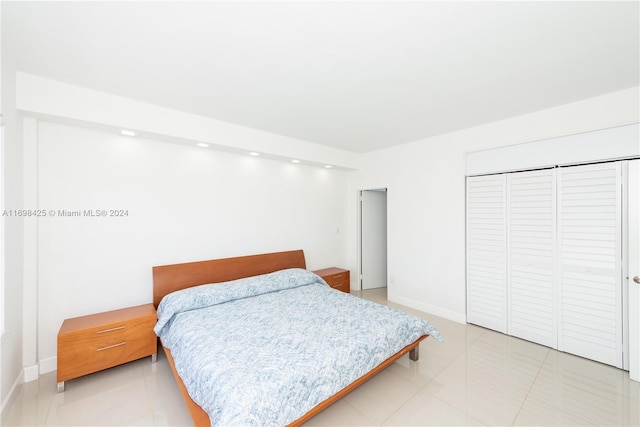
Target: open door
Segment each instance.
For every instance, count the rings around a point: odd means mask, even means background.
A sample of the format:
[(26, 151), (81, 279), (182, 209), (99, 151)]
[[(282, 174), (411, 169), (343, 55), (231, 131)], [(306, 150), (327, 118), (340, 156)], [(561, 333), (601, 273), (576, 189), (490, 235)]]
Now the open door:
[(360, 249), (361, 257), (361, 290), (385, 287), (387, 284), (387, 194), (386, 189), (377, 189), (375, 190), (365, 190), (361, 191), (360, 203), (361, 223), (361, 245)]

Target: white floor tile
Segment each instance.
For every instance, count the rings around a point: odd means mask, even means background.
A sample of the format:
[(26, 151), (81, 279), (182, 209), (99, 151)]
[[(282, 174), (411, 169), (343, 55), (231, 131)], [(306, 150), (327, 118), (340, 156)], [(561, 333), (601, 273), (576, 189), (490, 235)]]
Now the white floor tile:
[(388, 370), (385, 370), (368, 381), (363, 385), (346, 396), (344, 400), (373, 422), (375, 425), (379, 425), (394, 413), (410, 398), (417, 393), (420, 387), (412, 384), (408, 381)]
[(554, 415), (549, 422), (562, 422), (587, 425), (625, 425), (629, 422), (637, 421), (639, 404), (637, 396), (630, 398), (628, 394), (635, 394), (635, 388), (630, 384), (626, 373), (616, 368), (564, 353), (552, 352), (545, 362), (542, 369), (530, 391), (519, 422), (524, 418), (527, 422), (535, 416), (531, 408), (544, 408), (544, 412)]
[(483, 424), (472, 418), (466, 413), (456, 408), (423, 389), (413, 397), (395, 413), (382, 424), (386, 426), (479, 426)]
[(85, 393), (73, 395), (71, 391), (67, 391), (56, 396), (51, 406), (45, 425), (50, 426), (79, 426), (100, 425), (104, 426), (121, 425), (135, 426), (148, 425), (154, 425), (150, 402), (143, 377), (137, 379), (102, 388), (96, 385)]
[(372, 421), (346, 402), (344, 398), (331, 406), (304, 424), (307, 427), (344, 427), (348, 426), (357, 427), (367, 427), (372, 425)]
[[(436, 376), (452, 362), (450, 360), (441, 358), (428, 353), (421, 350), (419, 360), (414, 362), (410, 360), (408, 354), (404, 355), (393, 364), (386, 369), (391, 372), (416, 386), (421, 387), (425, 386), (428, 382)], [(425, 345), (425, 340), (420, 345), (421, 348)]]

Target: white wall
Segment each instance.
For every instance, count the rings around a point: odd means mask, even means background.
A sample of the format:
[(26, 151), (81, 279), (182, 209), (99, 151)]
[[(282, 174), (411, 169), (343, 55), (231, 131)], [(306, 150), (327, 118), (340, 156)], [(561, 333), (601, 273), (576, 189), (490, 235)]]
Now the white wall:
[[(346, 240), (342, 231), (346, 225), (346, 206), (347, 172), (192, 147), (39, 121), (37, 125), (37, 175), (38, 208), (56, 212), (38, 220), (37, 264), (38, 278), (38, 347), (41, 373), (55, 369), (56, 335), (63, 319), (152, 301), (151, 266), (190, 261), (294, 249), (304, 249), (309, 269), (346, 264)], [(127, 217), (62, 217), (58, 210), (92, 210), (128, 209)]]
[[(4, 330), (0, 339), (0, 400), (3, 411), (11, 403), (16, 385), (22, 381), (23, 353), (23, 306), (22, 302), (23, 282), (22, 274), (23, 264), (23, 228), (22, 219), (17, 217), (3, 217), (4, 233), (4, 268), (3, 275), (5, 290), (3, 305), (0, 309), (4, 318)], [(22, 150), (19, 114), (16, 109), (15, 94), (16, 89), (15, 74), (12, 58), (8, 57), (5, 49), (1, 49), (2, 53), (1, 93), (0, 98), (5, 125), (4, 134), (4, 160), (0, 173), (4, 173), (4, 207), (8, 209), (20, 209), (22, 205)], [(8, 42), (2, 37), (3, 43)]]
[(457, 132), (434, 137), (367, 154), (361, 160), (361, 168), (349, 176), (349, 236), (353, 236), (350, 241), (349, 264), (353, 270), (357, 265), (356, 232), (357, 222), (356, 195), (359, 189), (387, 187), (388, 191), (388, 296), (390, 300), (461, 322), (465, 321), (465, 155), (469, 152), (633, 123), (640, 121), (639, 102), (640, 95), (638, 87)]

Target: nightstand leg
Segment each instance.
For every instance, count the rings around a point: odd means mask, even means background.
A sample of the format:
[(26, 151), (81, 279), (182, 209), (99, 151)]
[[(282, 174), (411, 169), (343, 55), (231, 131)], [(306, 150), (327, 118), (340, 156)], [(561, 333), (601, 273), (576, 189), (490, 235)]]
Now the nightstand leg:
[(151, 360), (152, 364), (157, 362), (157, 353), (155, 353), (151, 355)]
[(57, 383), (57, 393), (61, 393), (65, 391), (65, 382), (63, 381)]

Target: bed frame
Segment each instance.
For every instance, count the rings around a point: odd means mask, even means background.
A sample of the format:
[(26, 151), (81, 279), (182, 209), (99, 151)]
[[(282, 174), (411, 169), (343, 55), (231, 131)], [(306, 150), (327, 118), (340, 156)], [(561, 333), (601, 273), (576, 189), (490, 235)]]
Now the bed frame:
[[(290, 251), (204, 261), (153, 267), (153, 280), (154, 286), (153, 295), (154, 305), (157, 307), (162, 297), (174, 291), (194, 286), (211, 283), (216, 283), (269, 273), (288, 268), (306, 268), (303, 250)], [(410, 352), (410, 359), (416, 361), (418, 357), (418, 344), (429, 335), (425, 335), (419, 338), (379, 365), (371, 371), (326, 400), (317, 405), (301, 417), (290, 424), (290, 426), (299, 426), (342, 398), (368, 380), (383, 370), (405, 354)], [(210, 426), (210, 420), (208, 414), (190, 398), (182, 381), (178, 374), (170, 350), (163, 347), (172, 371), (189, 411), (195, 426)]]

